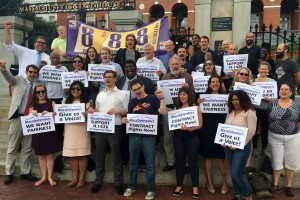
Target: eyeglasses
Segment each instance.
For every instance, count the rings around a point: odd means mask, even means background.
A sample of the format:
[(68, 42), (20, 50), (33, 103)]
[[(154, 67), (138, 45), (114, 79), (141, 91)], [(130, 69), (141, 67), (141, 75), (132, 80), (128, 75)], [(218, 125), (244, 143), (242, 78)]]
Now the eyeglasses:
[(142, 88), (143, 87), (139, 87), (135, 89), (131, 89), (135, 92), (140, 91)]
[(81, 89), (79, 88), (71, 88), (72, 91), (81, 91)]
[(47, 44), (45, 42), (37, 41), (36, 42), (36, 43), (44, 45)]
[(81, 63), (81, 60), (74, 60), (73, 63)]
[(40, 90), (42, 91), (36, 91), (37, 94), (43, 94), (47, 91), (44, 90)]
[(239, 73), (239, 75), (244, 76), (248, 76), (250, 74), (246, 73)]
[(37, 74), (37, 71), (28, 71), (28, 73), (33, 74), (31, 73)]

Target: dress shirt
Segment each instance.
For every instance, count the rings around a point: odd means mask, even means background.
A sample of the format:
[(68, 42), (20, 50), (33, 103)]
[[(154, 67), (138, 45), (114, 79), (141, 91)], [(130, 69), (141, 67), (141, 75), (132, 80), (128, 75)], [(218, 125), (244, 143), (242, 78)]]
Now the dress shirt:
[(138, 63), (151, 64), (158, 64), (159, 66), (159, 70), (162, 71), (163, 74), (167, 74), (165, 73), (167, 72), (165, 67), (161, 60), (157, 59), (159, 58), (153, 57), (153, 58), (148, 60), (145, 56), (141, 58), (140, 57), (137, 61), (137, 65)]
[[(116, 72), (117, 70), (121, 72), (120, 73), (118, 77), (118, 78), (124, 76), (123, 70), (122, 69), (120, 65), (119, 64), (112, 61), (111, 60), (109, 64), (105, 64), (101, 63), (101, 64), (106, 65), (114, 65), (115, 67)], [(99, 81), (99, 91), (103, 91), (105, 89), (105, 85), (104, 82)]]
[[(29, 49), (25, 47), (18, 45), (13, 42), (9, 45), (4, 45), (8, 51), (12, 53), (18, 58), (19, 64), (19, 75), (21, 75), (25, 78), (26, 78), (26, 74), (25, 72), (28, 65), (32, 64), (36, 65), (38, 53), (35, 49)], [(49, 59), (49, 55), (43, 52), (42, 54), (41, 52), (41, 60), (43, 60), (47, 62), (49, 64), (51, 63)]]
[[(118, 110), (120, 109), (128, 111), (128, 99), (124, 92), (120, 90), (115, 86), (113, 90), (111, 91), (107, 91), (107, 89), (106, 89), (98, 94), (96, 100), (96, 108), (101, 112), (107, 113), (107, 111), (113, 108)], [(115, 125), (121, 125), (121, 115), (115, 115)]]

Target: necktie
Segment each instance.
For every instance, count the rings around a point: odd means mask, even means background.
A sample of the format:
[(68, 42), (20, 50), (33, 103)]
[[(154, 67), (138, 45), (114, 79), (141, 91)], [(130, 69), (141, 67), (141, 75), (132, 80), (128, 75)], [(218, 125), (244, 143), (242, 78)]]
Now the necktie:
[(29, 113), (29, 109), (31, 102), (33, 94), (32, 95), (33, 91), (33, 83), (30, 83), (30, 89), (28, 95), (26, 106), (23, 114), (26, 115), (30, 114)]
[(127, 88), (129, 92), (130, 96), (130, 100), (131, 98), (131, 84), (129, 80), (128, 83), (128, 88)]
[(37, 60), (36, 64), (37, 62), (36, 66), (39, 66), (41, 59), (41, 53), (37, 53)]

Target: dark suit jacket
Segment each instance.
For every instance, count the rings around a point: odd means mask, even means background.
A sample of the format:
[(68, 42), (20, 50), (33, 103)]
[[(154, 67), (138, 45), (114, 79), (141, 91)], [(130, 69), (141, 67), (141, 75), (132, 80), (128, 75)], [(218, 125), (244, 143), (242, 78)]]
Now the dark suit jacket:
[[(144, 83), (145, 90), (146, 94), (154, 94), (155, 91), (154, 86), (151, 79), (149, 79), (149, 78), (137, 75), (137, 79)], [(125, 76), (121, 77), (121, 78), (117, 80), (116, 85), (119, 90), (123, 90), (122, 89), (126, 80), (126, 76)]]
[[(124, 73), (125, 73), (125, 66), (124, 66), (126, 59), (126, 50), (128, 49), (124, 48), (121, 48), (117, 51), (116, 56), (114, 62), (118, 63), (118, 65), (119, 63), (121, 67)], [(141, 54), (136, 50), (135, 51), (135, 60), (133, 61), (137, 62), (138, 59), (141, 58)]]

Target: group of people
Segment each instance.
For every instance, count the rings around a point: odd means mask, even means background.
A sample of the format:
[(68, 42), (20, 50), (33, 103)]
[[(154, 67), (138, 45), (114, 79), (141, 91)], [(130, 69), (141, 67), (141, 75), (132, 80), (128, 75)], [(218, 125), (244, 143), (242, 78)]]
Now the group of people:
[[(84, 187), (88, 161), (87, 156), (91, 154), (91, 137), (86, 123), (55, 124), (55, 132), (23, 136), (20, 117), (29, 114), (35, 115), (53, 112), (56, 104), (73, 104), (84, 103), (86, 111), (81, 114), (86, 117), (88, 113), (101, 112), (115, 115), (115, 134), (95, 132), (96, 156), (95, 181), (89, 192), (96, 193), (102, 188), (105, 170), (105, 158), (108, 146), (112, 154), (115, 186), (116, 192), (121, 195), (130, 196), (136, 191), (138, 171), (141, 165), (145, 165), (147, 184), (147, 193), (144, 199), (153, 199), (155, 195), (155, 147), (158, 136), (142, 134), (127, 134), (124, 124), (128, 123), (127, 114), (148, 114), (162, 116), (161, 124), (158, 125), (158, 130), (163, 130), (164, 147), (168, 164), (161, 170), (166, 171), (176, 169), (177, 185), (172, 195), (179, 196), (183, 191), (183, 180), (186, 169), (190, 171), (192, 183), (192, 198), (199, 198), (199, 181), (198, 154), (205, 157), (207, 191), (215, 194), (212, 172), (212, 159), (217, 158), (222, 179), (221, 194), (228, 192), (227, 173), (227, 165), (229, 166), (236, 199), (252, 199), (251, 189), (244, 171), (250, 164), (251, 154), (257, 155), (257, 132), (261, 130), (262, 146), (262, 153), (267, 154), (267, 145), (270, 149), (274, 171), (273, 192), (279, 190), (279, 179), (281, 169), (285, 168), (287, 180), (285, 191), (286, 196), (293, 196), (292, 181), (294, 171), (299, 169), (300, 158), (296, 153), (300, 145), (298, 125), (300, 104), (293, 100), (295, 83), (300, 82), (300, 69), (296, 62), (288, 57), (289, 46), (281, 43), (276, 50), (276, 62), (272, 61), (267, 44), (261, 48), (254, 45), (254, 34), (250, 32), (245, 36), (246, 46), (239, 50), (237, 45), (224, 39), (221, 52), (215, 52), (209, 48), (209, 38), (205, 36), (193, 35), (192, 42), (187, 39), (185, 28), (180, 28), (180, 37), (173, 41), (169, 40), (165, 42), (166, 54), (156, 59), (153, 45), (147, 43), (144, 47), (144, 57), (135, 49), (137, 42), (134, 34), (126, 35), (126, 48), (120, 48), (116, 54), (116, 59), (112, 62), (110, 48), (102, 47), (99, 52), (93, 46), (87, 49), (85, 59), (78, 55), (71, 59), (72, 71), (76, 72), (84, 71), (89, 77), (88, 64), (112, 65), (116, 69), (104, 71), (103, 81), (89, 81), (87, 88), (81, 81), (74, 81), (68, 89), (62, 89), (62, 83), (38, 80), (38, 72), (47, 65), (65, 73), (71, 69), (67, 58), (60, 62), (61, 58), (65, 57), (65, 37), (59, 37), (51, 46), (52, 51), (50, 55), (45, 54), (46, 40), (43, 36), (37, 37), (33, 50), (14, 44), (9, 33), (13, 23), (7, 22), (4, 26), (4, 46), (19, 58), (19, 76), (12, 76), (6, 66), (5, 59), (0, 59), (0, 70), (6, 80), (13, 85), (12, 102), (8, 117), (10, 124), (8, 133), (9, 137), (4, 183), (9, 184), (13, 181), (18, 148), (22, 145), (20, 162), (21, 178), (35, 181), (34, 185), (38, 186), (48, 181), (52, 186), (56, 185), (53, 175), (55, 153), (62, 150), (62, 155), (70, 158), (72, 177), (69, 187)], [(211, 113), (202, 113), (199, 106), (204, 100), (195, 93), (191, 72), (202, 68), (205, 76), (210, 76), (206, 94), (229, 94), (228, 102), (229, 114)], [(160, 66), (156, 72), (160, 80), (185, 79), (172, 104), (166, 105), (163, 91), (154, 89), (157, 82), (137, 74), (137, 64), (154, 64)], [(279, 99), (264, 98), (259, 106), (254, 107), (248, 94), (241, 90), (234, 90), (233, 86), (237, 82), (251, 85), (255, 82), (274, 82), (276, 78), (279, 90)], [(214, 143), (218, 123), (248, 128), (244, 149)], [(179, 130), (169, 131), (168, 112), (182, 109), (196, 105), (199, 125), (192, 127), (182, 124)], [(248, 67), (238, 69), (229, 73), (216, 74), (216, 65), (223, 66), (223, 56), (239, 54), (248, 54)], [(42, 175), (41, 179), (32, 176), (30, 162), (31, 146), (38, 156)], [(129, 162), (130, 178), (128, 188), (123, 190), (123, 166)], [(64, 36), (66, 29), (60, 26), (57, 30)], [(129, 103), (127, 94), (122, 91), (129, 91)]]

